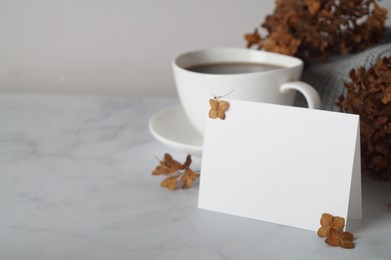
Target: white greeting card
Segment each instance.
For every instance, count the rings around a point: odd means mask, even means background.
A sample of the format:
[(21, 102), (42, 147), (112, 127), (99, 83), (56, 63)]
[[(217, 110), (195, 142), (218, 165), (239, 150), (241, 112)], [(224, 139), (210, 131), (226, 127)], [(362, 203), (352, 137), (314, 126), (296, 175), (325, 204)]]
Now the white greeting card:
[(245, 217), (316, 231), (320, 226), (319, 221), (322, 214), (327, 213), (345, 218), (362, 219), (361, 193), (359, 119), (358, 115), (246, 101), (228, 100), (230, 107), (226, 114), (226, 120), (208, 119), (203, 150), (198, 208)]

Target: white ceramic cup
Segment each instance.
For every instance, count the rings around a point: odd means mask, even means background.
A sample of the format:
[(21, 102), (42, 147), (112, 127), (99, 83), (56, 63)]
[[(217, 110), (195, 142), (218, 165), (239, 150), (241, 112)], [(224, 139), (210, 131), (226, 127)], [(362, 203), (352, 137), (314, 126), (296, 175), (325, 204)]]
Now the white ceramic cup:
[[(303, 67), (303, 61), (295, 57), (257, 50), (234, 48), (213, 48), (188, 52), (177, 56), (172, 62), (175, 81), (180, 101), (188, 118), (198, 132), (203, 135), (210, 107), (209, 100), (215, 96), (226, 96), (223, 98), (271, 103), (285, 105), (292, 105), (297, 91), (301, 92), (306, 99), (309, 108), (319, 109), (321, 104), (319, 95), (315, 89), (306, 83), (299, 81)], [(284, 68), (274, 70), (234, 74), (214, 74), (194, 72), (187, 69), (192, 66), (211, 63), (226, 63), (260, 63), (281, 66)]]

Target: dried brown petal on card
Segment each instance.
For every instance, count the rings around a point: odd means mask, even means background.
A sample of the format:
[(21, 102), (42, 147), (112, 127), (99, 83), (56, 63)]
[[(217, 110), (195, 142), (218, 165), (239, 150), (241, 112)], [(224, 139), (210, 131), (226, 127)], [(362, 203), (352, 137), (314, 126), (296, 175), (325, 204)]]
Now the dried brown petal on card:
[(225, 101), (221, 100), (210, 99), (209, 102), (211, 107), (209, 113), (209, 117), (213, 119), (217, 118), (217, 117), (222, 120), (226, 119), (225, 118), (225, 113), (228, 109), (229, 107), (229, 103)]
[(210, 99), (209, 102), (211, 109), (217, 110), (218, 106), (218, 101), (215, 99)]
[(229, 103), (225, 101), (221, 100), (220, 102), (219, 100), (218, 111), (218, 117), (223, 120), (224, 120), (226, 116), (225, 113), (229, 108)]
[(166, 188), (169, 190), (175, 190), (177, 186), (178, 182), (177, 179), (179, 176), (180, 175), (176, 175), (168, 177), (161, 182), (161, 187)]
[(209, 118), (214, 119), (216, 119), (218, 116), (218, 111), (216, 110), (210, 110), (209, 113)]
[(210, 99), (209, 101), (210, 105), (209, 117), (213, 119), (216, 119), (218, 115), (217, 108), (218, 110), (218, 101), (214, 99)]
[(218, 110), (225, 112), (226, 111), (229, 109), (229, 103), (223, 100), (221, 100), (220, 102), (219, 100)]
[(222, 120), (225, 120), (226, 115), (225, 114), (223, 111), (218, 111), (218, 118)]
[(388, 207), (391, 208), (391, 203), (390, 204), (389, 202)]

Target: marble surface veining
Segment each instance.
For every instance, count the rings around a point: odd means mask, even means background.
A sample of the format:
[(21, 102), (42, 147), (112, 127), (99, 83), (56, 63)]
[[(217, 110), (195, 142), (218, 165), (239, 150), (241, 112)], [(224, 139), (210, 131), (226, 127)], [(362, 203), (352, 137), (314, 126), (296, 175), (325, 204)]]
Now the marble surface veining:
[[(153, 176), (149, 173), (157, 164), (156, 156), (160, 157), (165, 152), (170, 152), (175, 158), (184, 159), (185, 155), (165, 147), (153, 138), (148, 131), (147, 124), (150, 117), (159, 110), (179, 103), (177, 99), (169, 98), (101, 97), (28, 94), (0, 94), (0, 259), (216, 259), (391, 259), (391, 209), (386, 207), (391, 201), (391, 184), (363, 178), (363, 221), (352, 222), (349, 228), (356, 236), (356, 248), (352, 250), (328, 247), (314, 232), (197, 209), (198, 186), (187, 190), (170, 191), (160, 188), (161, 176)], [(200, 168), (200, 160), (195, 158), (193, 168)]]

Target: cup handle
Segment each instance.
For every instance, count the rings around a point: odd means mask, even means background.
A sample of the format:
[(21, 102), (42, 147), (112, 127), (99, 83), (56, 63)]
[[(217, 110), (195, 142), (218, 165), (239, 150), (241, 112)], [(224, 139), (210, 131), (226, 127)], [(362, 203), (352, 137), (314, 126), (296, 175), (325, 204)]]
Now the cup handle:
[(280, 88), (281, 93), (286, 93), (290, 90), (293, 89), (298, 91), (302, 93), (304, 96), (310, 109), (320, 109), (321, 107), (321, 101), (320, 97), (318, 93), (313, 87), (308, 84), (304, 82), (298, 81), (295, 81), (291, 82), (283, 83)]

